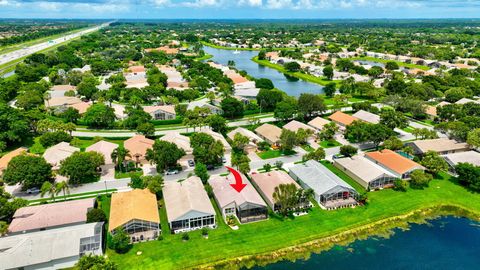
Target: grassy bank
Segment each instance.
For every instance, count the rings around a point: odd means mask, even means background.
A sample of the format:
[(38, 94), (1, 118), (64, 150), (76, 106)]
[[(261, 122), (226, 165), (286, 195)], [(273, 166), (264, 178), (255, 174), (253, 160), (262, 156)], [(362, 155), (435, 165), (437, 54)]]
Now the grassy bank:
[(259, 64), (270, 68), (275, 69), (287, 75), (311, 82), (321, 85), (325, 86), (329, 83), (334, 82), (338, 84), (341, 82), (337, 80), (329, 80), (325, 78), (322, 77), (322, 78), (307, 74), (299, 72), (290, 72), (286, 71), (284, 67), (282, 65), (274, 64), (270, 62), (267, 60), (259, 60), (258, 57), (255, 57), (251, 60)]
[[(333, 211), (327, 211), (315, 208), (307, 215), (285, 220), (274, 218), (261, 222), (240, 225), (239, 230), (235, 231), (220, 223), (218, 228), (209, 232), (209, 239), (204, 239), (199, 231), (190, 232), (190, 241), (183, 242), (180, 235), (170, 235), (164, 227), (164, 240), (137, 244), (126, 254), (120, 255), (109, 250), (108, 254), (111, 259), (119, 264), (121, 269), (169, 269), (205, 267), (210, 268), (217, 264), (221, 267), (236, 269), (246, 266), (252, 266), (264, 257), (270, 262), (292, 255), (297, 248), (301, 253), (305, 253), (305, 248), (298, 248), (306, 245), (313, 247), (306, 252), (317, 251), (323, 246), (328, 247), (332, 245), (332, 239), (354, 239), (359, 235), (355, 233), (360, 228), (370, 228), (367, 232), (379, 232), (373, 224), (382, 224), (388, 222), (393, 227), (403, 224), (410, 217), (423, 217), (428, 216), (426, 212), (429, 208), (432, 216), (439, 214), (438, 209), (443, 209), (442, 214), (455, 214), (477, 218), (480, 217), (480, 195), (469, 191), (454, 182), (450, 181), (448, 175), (443, 175), (443, 179), (436, 179), (431, 182), (430, 187), (423, 190), (416, 190), (410, 189), (406, 192), (398, 192), (391, 190), (383, 190), (369, 193), (369, 202), (367, 206)], [(351, 235), (347, 238), (338, 236), (343, 234)], [(160, 220), (166, 219), (166, 215), (162, 214)], [(142, 255), (136, 255), (138, 251), (142, 251)], [(353, 230), (354, 234), (347, 234)], [(290, 252), (281, 252), (286, 250)]]
[(379, 58), (363, 56), (362, 57), (358, 57), (350, 58), (349, 59), (353, 61), (356, 60), (361, 60), (374, 62), (383, 63), (391, 62), (395, 62), (401, 67), (411, 68), (411, 69), (415, 68), (423, 70), (429, 70), (430, 68), (431, 67), (421, 65), (413, 64), (411, 64), (399, 61), (391, 60), (387, 60)]

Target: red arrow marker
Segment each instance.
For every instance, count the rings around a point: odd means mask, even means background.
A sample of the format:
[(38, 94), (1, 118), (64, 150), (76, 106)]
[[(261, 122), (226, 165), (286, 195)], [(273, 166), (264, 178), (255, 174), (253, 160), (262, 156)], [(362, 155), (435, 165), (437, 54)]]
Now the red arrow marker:
[(232, 168), (226, 166), (226, 167), (233, 175), (235, 179), (235, 184), (230, 184), (236, 191), (240, 193), (247, 184), (242, 183), (242, 178), (239, 172)]

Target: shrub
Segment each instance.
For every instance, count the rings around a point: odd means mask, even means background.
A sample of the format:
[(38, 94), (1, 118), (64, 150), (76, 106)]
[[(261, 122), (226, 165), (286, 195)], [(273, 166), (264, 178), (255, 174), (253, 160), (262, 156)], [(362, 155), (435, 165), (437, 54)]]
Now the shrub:
[(396, 179), (394, 182), (394, 187), (393, 189), (397, 191), (405, 192), (407, 191), (407, 187), (408, 185), (407, 181), (404, 181), (400, 179)]
[(201, 232), (202, 234), (202, 236), (208, 236), (208, 228), (202, 228)]
[(271, 165), (267, 163), (268, 164), (264, 164), (263, 167), (263, 168), (266, 172), (270, 172), (272, 167)]
[(87, 212), (87, 223), (98, 222), (105, 222), (107, 219), (106, 215), (103, 210), (98, 208), (94, 208)]
[(188, 233), (183, 233), (182, 236), (182, 240), (184, 241), (188, 241), (190, 238)]
[(45, 147), (49, 147), (53, 145), (57, 144), (61, 142), (69, 142), (72, 140), (72, 136), (63, 131), (57, 131), (53, 132), (49, 132), (45, 133), (39, 137), (39, 142)]
[(110, 248), (121, 254), (128, 252), (131, 248), (130, 239), (127, 233), (122, 229), (118, 231), (117, 231), (110, 241)]

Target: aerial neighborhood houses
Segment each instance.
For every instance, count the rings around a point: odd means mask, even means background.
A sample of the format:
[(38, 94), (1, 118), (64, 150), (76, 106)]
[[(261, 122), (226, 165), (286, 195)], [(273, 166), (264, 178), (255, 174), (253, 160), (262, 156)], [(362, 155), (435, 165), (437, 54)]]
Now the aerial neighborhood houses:
[(95, 199), (81, 199), (77, 200), (41, 205), (29, 206), (18, 209), (15, 213), (11, 224), (8, 229), (7, 237), (0, 238), (0, 264), (3, 269), (56, 269), (72, 267), (81, 256), (88, 254), (103, 255), (103, 222), (87, 223), (87, 212), (95, 207)]
[(227, 135), (229, 139), (234, 140), (236, 134), (240, 134), (241, 135), (249, 138), (249, 143), (244, 146), (244, 151), (248, 153), (255, 152), (258, 150), (258, 143), (263, 142), (263, 140), (260, 136), (249, 130), (245, 128), (239, 127), (229, 132)]
[(71, 146), (68, 142), (62, 142), (57, 144), (46, 149), (43, 155), (43, 158), (51, 165), (53, 169), (59, 169), (61, 161), (62, 161), (69, 157), (75, 152), (79, 152), (80, 150), (79, 148)]
[(425, 168), (419, 164), (393, 151), (386, 149), (382, 150), (373, 152), (367, 152), (365, 155), (366, 158), (379, 165), (387, 170), (397, 178), (402, 179), (409, 179), (412, 172), (416, 170), (424, 170)]

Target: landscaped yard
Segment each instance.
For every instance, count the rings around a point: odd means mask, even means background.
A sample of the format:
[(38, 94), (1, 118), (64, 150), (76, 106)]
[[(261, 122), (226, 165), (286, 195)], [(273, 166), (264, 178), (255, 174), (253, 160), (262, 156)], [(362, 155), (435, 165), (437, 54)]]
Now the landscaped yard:
[(301, 148), (308, 152), (311, 152), (315, 150), (315, 149), (308, 144), (303, 144), (305, 145), (301, 145)]
[[(407, 214), (413, 211), (441, 205), (453, 205), (471, 210), (480, 215), (480, 195), (469, 191), (453, 182), (449, 181), (447, 176), (443, 175), (444, 179), (431, 181), (429, 189), (421, 190), (414, 190), (410, 189), (406, 192), (398, 192), (390, 189), (372, 192), (368, 194), (368, 205), (360, 207), (328, 211), (315, 208), (307, 215), (285, 220), (274, 218), (264, 221), (241, 225), (238, 231), (233, 231), (221, 222), (218, 228), (210, 231), (208, 239), (203, 238), (200, 231), (189, 232), (190, 240), (184, 243), (179, 235), (170, 235), (167, 228), (162, 227), (164, 240), (135, 244), (127, 254), (119, 255), (110, 250), (107, 251), (109, 258), (116, 262), (121, 269), (169, 269), (188, 268), (223, 260), (233, 259), (243, 256), (271, 252), (285, 247), (292, 246), (335, 234), (390, 217)], [(166, 220), (165, 211), (160, 211), (162, 221)], [(142, 255), (136, 255), (140, 250)]]
[(136, 171), (125, 172), (116, 170), (115, 171), (115, 179), (128, 178), (132, 176), (132, 175), (141, 176), (143, 175), (143, 171), (140, 169)]
[(342, 144), (335, 140), (325, 140), (320, 142), (320, 146), (324, 148), (330, 148), (335, 147), (343, 145)]
[(289, 156), (295, 154), (296, 154), (296, 152), (292, 150), (291, 151), (287, 151), (277, 150), (269, 149), (271, 150), (268, 150), (257, 153), (258, 156), (263, 159), (269, 159), (276, 158), (282, 156)]

